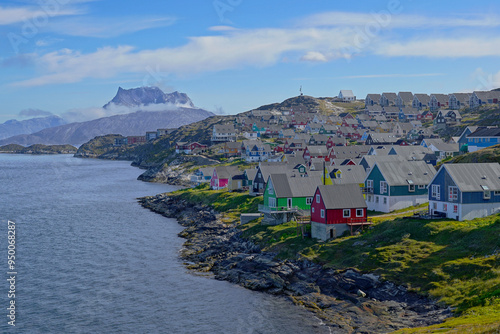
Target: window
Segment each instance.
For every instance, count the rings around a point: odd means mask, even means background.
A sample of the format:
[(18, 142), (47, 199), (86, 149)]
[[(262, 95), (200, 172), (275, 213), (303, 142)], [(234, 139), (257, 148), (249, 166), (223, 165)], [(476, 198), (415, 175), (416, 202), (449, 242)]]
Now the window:
[(438, 199), (439, 201), (440, 197), (440, 186), (438, 185), (432, 185), (431, 190), (431, 195), (432, 197)]
[(433, 204), (433, 209), (436, 210), (437, 210), (437, 204), (435, 201)]
[(413, 184), (409, 184), (408, 189), (409, 192), (415, 192), (415, 185)]
[(272, 208), (276, 207), (276, 198), (269, 198), (269, 207), (274, 207)]
[(363, 217), (364, 215), (364, 210), (362, 209), (356, 209), (356, 217)]
[(494, 191), (494, 195), (496, 196), (500, 196), (500, 191)]
[(453, 205), (453, 213), (457, 213), (458, 211), (458, 205)]
[(383, 200), (383, 204), (387, 204), (387, 197), (384, 197)]
[(380, 192), (381, 194), (386, 193), (387, 193), (387, 182), (385, 181), (380, 181)]
[(366, 183), (366, 187), (370, 189), (371, 190), (373, 190), (373, 180), (367, 180)]
[(449, 195), (448, 200), (451, 201), (457, 201), (458, 199), (458, 188), (455, 186), (449, 186), (448, 189)]
[(379, 203), (379, 196), (375, 196), (375, 203)]
[(424, 185), (418, 185), (418, 189), (425, 189), (426, 186)]
[(269, 188), (268, 189), (270, 190), (268, 190), (269, 194), (273, 195), (274, 194), (274, 190), (273, 187), (269, 186)]
[(373, 196), (369, 195), (367, 197), (368, 202), (372, 202), (372, 197)]
[(316, 203), (320, 203), (320, 196), (318, 193), (316, 196)]
[(258, 174), (258, 178), (261, 178), (261, 173), (259, 172)]
[(447, 209), (447, 204), (443, 204), (443, 211), (445, 211), (446, 213)]
[(322, 208), (320, 212), (321, 218), (325, 218), (325, 210), (323, 209)]
[(481, 185), (481, 186), (483, 190), (483, 199), (490, 199), (491, 197), (491, 192), (489, 188), (487, 186)]
[(316, 208), (312, 207), (312, 213), (315, 213), (315, 209)]
[(306, 205), (311, 205), (313, 201), (313, 198), (311, 197), (307, 197), (306, 200)]
[(343, 217), (345, 218), (350, 217), (350, 213), (351, 213), (350, 209), (344, 209), (343, 212)]

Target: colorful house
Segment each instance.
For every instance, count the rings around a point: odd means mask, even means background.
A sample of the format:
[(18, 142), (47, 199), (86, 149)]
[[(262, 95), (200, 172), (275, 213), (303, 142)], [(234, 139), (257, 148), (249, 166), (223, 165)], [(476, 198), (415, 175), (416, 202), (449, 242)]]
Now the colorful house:
[(264, 222), (268, 224), (279, 224), (288, 221), (296, 214), (304, 211), (308, 216), (316, 187), (322, 183), (320, 177), (291, 177), (286, 174), (270, 174), (268, 178), (263, 196), (264, 204), (259, 206), (259, 211), (264, 214)]
[(340, 185), (319, 185), (314, 193), (313, 202), (311, 206), (311, 237), (323, 240), (334, 238), (341, 235), (352, 227), (367, 224), (367, 206), (360, 188), (354, 184), (344, 184)]
[(487, 216), (500, 212), (500, 163), (470, 163), (468, 164), (443, 164), (429, 184), (429, 191), (428, 195), (429, 203), (429, 212), (434, 215), (438, 215), (443, 216), (461, 221)]
[(500, 128), (480, 128), (475, 131), (467, 136), (468, 152), (472, 152), (488, 147), (495, 145), (500, 144)]
[(214, 168), (212, 177), (210, 183), (211, 189), (215, 190), (219, 190), (228, 187), (230, 179), (235, 175), (241, 174), (236, 166), (219, 166)]
[(400, 161), (396, 162), (383, 160), (385, 161), (377, 161), (366, 177), (365, 184), (366, 203), (369, 210), (384, 212), (389, 212), (424, 203), (428, 201), (428, 195), (427, 186), (436, 173), (434, 168), (430, 165), (423, 161)]

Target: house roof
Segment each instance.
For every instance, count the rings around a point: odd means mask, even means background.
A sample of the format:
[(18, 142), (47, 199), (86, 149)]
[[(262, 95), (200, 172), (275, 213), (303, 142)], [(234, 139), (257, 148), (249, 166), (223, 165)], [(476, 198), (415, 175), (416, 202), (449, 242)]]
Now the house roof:
[(231, 176), (237, 175), (242, 173), (238, 168), (237, 166), (218, 166), (214, 168), (217, 170), (217, 175), (219, 179), (229, 179), (233, 177)]
[(385, 92), (381, 94), (391, 102), (394, 102), (397, 97), (397, 95), (398, 94), (389, 92)]
[(431, 94), (431, 100), (433, 96), (438, 102), (442, 104), (446, 104), (449, 100), (449, 96), (445, 94)]
[(381, 95), (379, 94), (367, 94), (367, 98), (366, 96), (367, 100), (369, 97), (370, 99), (378, 102), (378, 100), (380, 100)]
[(422, 94), (416, 93), (418, 94), (414, 94), (414, 98), (417, 98), (419, 102), (420, 102), (424, 104), (428, 104), (428, 103), (430, 100), (430, 96), (427, 94)]
[(256, 173), (257, 173), (257, 169), (255, 168), (251, 168), (249, 169), (245, 169), (244, 173), (246, 173), (248, 179), (251, 180), (255, 179)]
[(436, 172), (432, 165), (427, 164), (425, 161), (401, 161), (396, 164), (394, 161), (377, 161), (376, 164), (387, 182), (391, 186), (409, 185), (410, 183), (415, 184), (428, 184), (434, 176)]
[(272, 183), (273, 187), (275, 191), (276, 197), (281, 198), (312, 197), (314, 194), (317, 186), (321, 184), (321, 177), (291, 177), (285, 174), (281, 173), (279, 174), (270, 174), (269, 177)]
[(433, 146), (440, 152), (458, 152), (459, 150), (458, 144), (454, 144), (446, 143), (440, 138), (436, 138), (434, 139), (425, 139), (425, 143), (426, 143), (428, 147)]
[(353, 90), (341, 90), (340, 93), (341, 93), (343, 97), (354, 97), (354, 95), (352, 91)]
[(500, 137), (500, 128), (480, 128), (475, 131), (467, 136), (468, 138), (473, 137)]
[(235, 131), (235, 129), (233, 125), (229, 124), (225, 124), (223, 125), (214, 125), (214, 131), (217, 133), (234, 133)]
[(393, 133), (370, 133), (369, 135), (375, 144), (380, 143), (395, 143), (400, 138)]
[(367, 154), (370, 149), (370, 145), (352, 145), (348, 146), (336, 146), (331, 148), (333, 149), (337, 159), (354, 158), (361, 158), (362, 156)]
[(423, 146), (417, 145), (412, 145), (408, 146), (393, 146), (389, 151), (390, 155), (395, 155), (400, 156), (408, 160), (423, 160), (426, 154), (433, 154), (434, 152), (429, 148)]
[(343, 184), (341, 185), (319, 185), (317, 189), (318, 189), (324, 202), (326, 210), (331, 209), (358, 208), (366, 208), (367, 206), (360, 187), (355, 184)]
[[(459, 189), (463, 192), (473, 192), (487, 190), (496, 191), (500, 190), (500, 163), (464, 163), (462, 164), (445, 164), (440, 168), (445, 168), (448, 173), (452, 178)], [(484, 189), (485, 186), (489, 189)]]
[(409, 92), (399, 92), (398, 96), (402, 99), (403, 102), (408, 103), (412, 102), (413, 98), (413, 93)]
[(320, 145), (312, 146), (314, 145), (309, 145), (308, 144), (307, 149), (311, 155), (312, 156), (326, 156), (328, 153), (328, 148), (324, 145)]
[(363, 183), (366, 177), (366, 173), (364, 167), (360, 165), (335, 165), (331, 166), (328, 166), (327, 169), (330, 175), (334, 172), (341, 171), (341, 178), (332, 178), (332, 182), (335, 184), (359, 184)]

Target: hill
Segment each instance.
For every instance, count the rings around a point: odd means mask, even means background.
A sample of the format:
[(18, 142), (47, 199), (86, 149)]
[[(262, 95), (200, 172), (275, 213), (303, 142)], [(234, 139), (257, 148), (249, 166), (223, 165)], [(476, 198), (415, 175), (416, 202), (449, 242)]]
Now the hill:
[(479, 150), (475, 152), (469, 153), (455, 157), (448, 161), (447, 163), (481, 163), (496, 162), (500, 163), (500, 144), (483, 149)]
[(27, 134), (31, 134), (40, 131), (44, 129), (59, 126), (67, 123), (61, 117), (54, 115), (51, 116), (34, 118), (26, 120), (21, 121), (15, 120), (10, 120), (0, 125), (0, 140), (3, 139), (18, 135)]
[(48, 145), (37, 144), (26, 147), (20, 145), (14, 144), (8, 144), (10, 145), (0, 146), (0, 153), (5, 153), (28, 154), (72, 154), (76, 153), (77, 149), (76, 147), (69, 145), (52, 145), (46, 146)]

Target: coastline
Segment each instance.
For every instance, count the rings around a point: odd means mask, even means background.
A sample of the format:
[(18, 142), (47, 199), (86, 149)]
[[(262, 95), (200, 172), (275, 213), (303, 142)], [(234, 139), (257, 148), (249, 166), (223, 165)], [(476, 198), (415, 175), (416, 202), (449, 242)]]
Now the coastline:
[(186, 240), (180, 256), (187, 264), (188, 269), (201, 272), (211, 272), (216, 279), (228, 281), (252, 290), (286, 297), (296, 304), (304, 307), (320, 319), (329, 327), (339, 333), (366, 332), (389, 332), (404, 328), (432, 325), (443, 321), (452, 315), (450, 309), (441, 307), (431, 300), (408, 291), (405, 287), (381, 280), (376, 275), (359, 273), (355, 268), (338, 271), (324, 268), (307, 260), (293, 261), (276, 259), (275, 254), (262, 251), (258, 246), (247, 240), (241, 239), (241, 231), (237, 226), (225, 224), (220, 218), (220, 214), (208, 206), (196, 205), (167, 194), (139, 198), (139, 202), (143, 207), (170, 218), (176, 218), (179, 224), (186, 228), (178, 235)]

